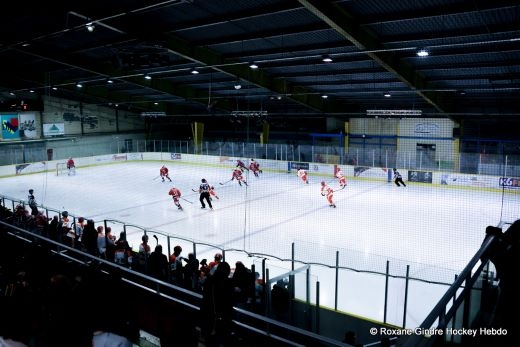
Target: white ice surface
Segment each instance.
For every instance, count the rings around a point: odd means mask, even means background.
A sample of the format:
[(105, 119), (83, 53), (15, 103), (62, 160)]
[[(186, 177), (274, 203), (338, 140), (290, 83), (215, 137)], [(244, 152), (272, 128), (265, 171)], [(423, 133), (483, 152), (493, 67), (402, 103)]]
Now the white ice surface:
[[(227, 249), (238, 249), (253, 253), (269, 254), (286, 259), (291, 258), (291, 244), (295, 245), (295, 259), (334, 265), (338, 250), (341, 265), (358, 269), (385, 272), (387, 259), (392, 270), (404, 275), (406, 265), (410, 265), (410, 275), (442, 282), (450, 279), (463, 268), (478, 249), (483, 239), (486, 226), (498, 224), (501, 219), (513, 221), (520, 211), (518, 194), (508, 194), (408, 183), (407, 187), (397, 187), (390, 183), (361, 180), (347, 177), (348, 187), (335, 193), (334, 200), (338, 208), (330, 208), (320, 192), (320, 181), (324, 180), (337, 190), (339, 184), (331, 177), (310, 176), (310, 184), (304, 185), (294, 173), (265, 172), (258, 178), (247, 174), (248, 187), (240, 187), (236, 181), (227, 182), (231, 177), (231, 167), (226, 169), (177, 163), (167, 163), (173, 183), (161, 181), (158, 177), (161, 162), (131, 162), (109, 165), (78, 168), (75, 176), (57, 176), (52, 172), (11, 177), (0, 179), (0, 194), (22, 200), (27, 200), (28, 189), (32, 188), (39, 204), (95, 220), (114, 219), (195, 241), (211, 244)], [(384, 276), (353, 272), (341, 272), (338, 309), (377, 320), (383, 320)], [(416, 327), (448, 287), (417, 282), (410, 285), (407, 326)], [(317, 266), (311, 269), (311, 281), (320, 281), (320, 305), (334, 307), (334, 269)], [(390, 284), (387, 321), (397, 325), (402, 324), (404, 281), (391, 280)], [(220, 200), (213, 199), (214, 210), (201, 210), (197, 192), (191, 191), (198, 188), (202, 177), (214, 186)], [(183, 212), (177, 209), (167, 192), (174, 185), (183, 192)], [(129, 242), (135, 249), (143, 233), (136, 229), (128, 232)], [(199, 259), (212, 256), (197, 254)], [(315, 285), (310, 298), (314, 301)]]

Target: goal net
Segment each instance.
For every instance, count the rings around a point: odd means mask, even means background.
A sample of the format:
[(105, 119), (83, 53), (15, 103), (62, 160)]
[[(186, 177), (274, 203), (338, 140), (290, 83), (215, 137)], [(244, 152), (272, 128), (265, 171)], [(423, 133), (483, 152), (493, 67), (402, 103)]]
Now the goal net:
[(61, 162), (63, 163), (56, 163), (56, 172), (57, 176), (64, 175), (75, 175), (75, 168), (72, 168), (70, 172), (69, 171), (67, 168), (67, 166), (66, 162)]

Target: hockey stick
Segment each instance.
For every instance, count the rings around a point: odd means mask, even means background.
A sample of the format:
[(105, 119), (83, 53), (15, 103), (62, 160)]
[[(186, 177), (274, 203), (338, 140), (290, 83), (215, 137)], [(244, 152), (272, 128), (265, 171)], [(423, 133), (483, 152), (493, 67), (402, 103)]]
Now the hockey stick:
[(154, 233), (153, 237), (156, 241), (156, 247), (158, 244), (158, 238)]
[(336, 192), (342, 190), (346, 187), (346, 184), (340, 188), (333, 191), (334, 192)]
[(218, 183), (221, 185), (225, 185), (227, 183), (232, 181), (234, 179), (231, 179), (223, 183), (221, 182)]
[(182, 197), (179, 198), (187, 202), (188, 203), (193, 204), (193, 202), (186, 199)]
[(162, 177), (160, 175), (158, 176), (153, 179), (154, 181), (160, 177)]
[(198, 193), (199, 193), (199, 190), (193, 189), (192, 187), (192, 191)]

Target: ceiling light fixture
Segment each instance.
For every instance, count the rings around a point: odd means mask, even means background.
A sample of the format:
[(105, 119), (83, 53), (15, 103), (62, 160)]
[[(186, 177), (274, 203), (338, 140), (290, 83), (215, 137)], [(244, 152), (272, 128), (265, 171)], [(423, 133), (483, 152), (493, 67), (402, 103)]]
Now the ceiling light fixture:
[(153, 78), (149, 75), (147, 73), (144, 77), (145, 79), (150, 80)]
[(199, 74), (199, 71), (194, 68), (191, 70), (192, 75), (193, 74)]
[(258, 69), (258, 65), (257, 64), (253, 62), (254, 63), (252, 63), (248, 66), (252, 69)]
[(331, 57), (329, 55), (325, 55), (322, 57), (322, 61), (326, 63), (329, 63), (333, 61)]
[(384, 97), (389, 98), (391, 97), (391, 93), (390, 92), (386, 92), (384, 95)]
[(55, 86), (51, 87), (52, 90), (56, 90), (59, 89)]
[(82, 88), (83, 87), (82, 83), (78, 82), (76, 84), (77, 89), (78, 88)]
[(238, 77), (234, 85), (234, 87), (237, 91), (238, 90), (242, 88), (242, 86), (240, 82), (240, 80)]
[(328, 97), (328, 95), (324, 94), (325, 95), (321, 95), (321, 96), (323, 99), (327, 99)]
[(109, 84), (113, 84), (115, 82), (113, 80), (109, 78), (109, 80), (108, 78), (106, 82)]
[(429, 54), (428, 50), (427, 50), (423, 48), (424, 49), (419, 49), (416, 54), (417, 54), (418, 57), (425, 57), (429, 56)]
[(93, 32), (95, 28), (95, 27), (92, 22), (90, 22), (86, 24), (86, 27), (89, 32)]

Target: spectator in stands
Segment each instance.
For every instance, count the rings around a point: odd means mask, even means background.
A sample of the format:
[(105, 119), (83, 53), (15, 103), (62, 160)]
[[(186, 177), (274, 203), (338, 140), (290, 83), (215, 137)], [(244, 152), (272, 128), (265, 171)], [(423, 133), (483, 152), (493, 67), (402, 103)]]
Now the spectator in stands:
[(287, 321), (288, 317), (287, 315), (289, 311), (290, 305), (290, 295), (287, 287), (287, 283), (280, 279), (273, 287), (271, 291), (271, 301), (274, 318), (281, 321)]
[(105, 238), (106, 246), (105, 255), (106, 259), (113, 262), (114, 261), (116, 245), (115, 244), (116, 239), (115, 235), (112, 234), (112, 230), (111, 227), (107, 226), (105, 230)]
[(156, 278), (163, 281), (168, 281), (168, 271), (169, 265), (167, 257), (163, 252), (161, 245), (156, 245), (154, 252), (151, 253), (148, 260), (148, 274), (152, 277)]
[(92, 219), (88, 219), (85, 226), (83, 230), (82, 239), (82, 243), (88, 253), (97, 257), (98, 253), (98, 249), (97, 245), (98, 233), (95, 227), (95, 223)]
[(104, 232), (104, 228), (103, 226), (99, 226), (95, 229), (97, 229), (97, 244), (98, 254), (101, 258), (105, 259), (106, 257), (106, 253), (105, 255), (106, 249), (106, 240)]
[(495, 266), (499, 283), (499, 287), (500, 291), (497, 306), (495, 312), (495, 326), (505, 328), (508, 332), (508, 337), (517, 338), (518, 334), (516, 326), (518, 311), (520, 308), (520, 281), (518, 281), (518, 265), (520, 262), (520, 219), (514, 222), (504, 233), (495, 230), (498, 228), (489, 227), (486, 229), (487, 237), (494, 233), (497, 238), (490, 252), (489, 257)]
[(226, 346), (231, 345), (230, 342), (232, 327), (233, 301), (233, 285), (229, 277), (230, 273), (230, 265), (226, 262), (220, 262), (213, 275), (209, 276), (206, 281), (203, 288), (203, 297), (200, 311), (202, 320), (201, 328), (202, 330), (202, 335), (205, 339), (208, 346)]
[(34, 194), (34, 190), (32, 189), (29, 190), (28, 200), (28, 204), (31, 209), (31, 215), (35, 216), (38, 214), (38, 210), (36, 200)]
[(235, 269), (232, 277), (232, 281), (234, 288), (234, 294), (235, 302), (238, 306), (242, 306), (246, 304), (250, 304), (253, 302), (255, 287), (254, 289), (255, 280), (254, 275), (241, 261), (237, 261), (235, 265)]
[(120, 265), (131, 267), (132, 259), (132, 250), (126, 238), (126, 232), (121, 232), (119, 238), (115, 244), (115, 257), (114, 262)]
[(182, 260), (181, 254), (182, 250), (181, 246), (178, 245), (174, 247), (174, 252), (170, 256), (169, 262), (170, 266), (170, 274), (172, 283), (178, 285), (183, 285), (184, 281), (183, 265)]
[(148, 234), (147, 236), (146, 234), (142, 236), (142, 242), (139, 246), (137, 266), (138, 271), (145, 273), (147, 272), (148, 260), (151, 253), (151, 248), (149, 244), (148, 243)]
[(54, 215), (52, 219), (49, 224), (48, 229), (48, 235), (50, 239), (54, 241), (58, 241), (58, 226), (59, 220), (58, 215)]
[(184, 258), (186, 262), (186, 264), (183, 269), (184, 271), (184, 283), (183, 287), (187, 289), (193, 290), (198, 292), (200, 291), (199, 280), (200, 275), (199, 272), (199, 262), (194, 253), (189, 253), (187, 259)]
[(73, 227), (74, 232), (75, 236), (73, 243), (74, 248), (78, 249), (82, 249), (82, 245), (81, 240), (85, 224), (85, 220), (83, 217), (79, 217), (72, 227)]
[(223, 255), (220, 253), (216, 253), (214, 257), (214, 260), (208, 264), (209, 270), (209, 274), (212, 275), (215, 271), (218, 266), (223, 260)]

